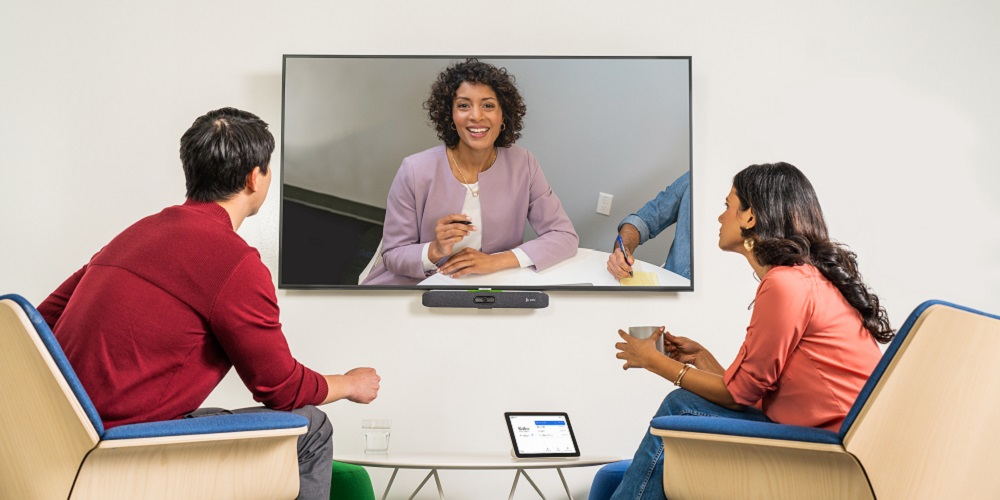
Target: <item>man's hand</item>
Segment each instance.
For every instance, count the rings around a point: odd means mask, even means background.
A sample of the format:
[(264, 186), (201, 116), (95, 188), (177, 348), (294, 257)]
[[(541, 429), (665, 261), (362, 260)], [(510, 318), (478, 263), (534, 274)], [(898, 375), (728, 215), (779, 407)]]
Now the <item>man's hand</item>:
[(622, 279), (630, 277), (633, 270), (632, 265), (636, 262), (632, 254), (639, 245), (640, 237), (640, 233), (633, 225), (625, 223), (619, 231), (619, 235), (625, 248), (625, 253), (622, 252), (618, 245), (616, 240), (612, 244), (612, 250), (607, 263), (607, 269), (616, 279)]
[(368, 404), (376, 398), (380, 385), (380, 377), (373, 368), (362, 367), (353, 369), (345, 373), (344, 377), (351, 379), (354, 389), (347, 397), (348, 400), (357, 403)]
[(360, 367), (351, 370), (342, 375), (325, 375), (328, 387), (328, 394), (322, 404), (344, 399), (357, 403), (368, 404), (376, 398), (380, 387), (380, 377), (373, 368)]
[(631, 278), (633, 270), (631, 264), (634, 263), (634, 258), (629, 254), (623, 254), (620, 249), (616, 247), (611, 255), (610, 253), (607, 265), (607, 270), (617, 279)]

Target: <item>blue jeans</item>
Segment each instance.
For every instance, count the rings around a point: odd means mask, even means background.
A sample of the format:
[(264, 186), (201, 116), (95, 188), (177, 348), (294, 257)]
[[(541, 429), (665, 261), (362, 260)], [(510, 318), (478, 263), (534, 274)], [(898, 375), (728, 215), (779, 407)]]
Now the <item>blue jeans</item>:
[[(610, 499), (614, 500), (635, 499), (665, 499), (663, 481), (663, 439), (653, 435), (647, 431), (638, 449), (619, 486)], [(749, 407), (742, 411), (730, 410), (710, 402), (701, 397), (683, 389), (677, 389), (667, 394), (654, 417), (687, 415), (719, 417), (766, 422), (771, 422), (759, 409)]]

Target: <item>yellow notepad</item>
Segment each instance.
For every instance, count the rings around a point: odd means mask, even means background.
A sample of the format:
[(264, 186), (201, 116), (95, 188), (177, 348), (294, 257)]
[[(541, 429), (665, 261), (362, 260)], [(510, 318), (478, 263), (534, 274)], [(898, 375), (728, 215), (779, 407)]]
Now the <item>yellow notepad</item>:
[(633, 277), (620, 279), (620, 284), (623, 286), (656, 286), (659, 284), (657, 275), (652, 272), (639, 272), (637, 271), (633, 273)]

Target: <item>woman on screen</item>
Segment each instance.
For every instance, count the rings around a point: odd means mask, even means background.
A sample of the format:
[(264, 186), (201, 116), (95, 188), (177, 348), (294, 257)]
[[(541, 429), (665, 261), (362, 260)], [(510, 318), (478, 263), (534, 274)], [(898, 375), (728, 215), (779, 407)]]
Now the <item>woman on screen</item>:
[[(882, 355), (875, 342), (888, 343), (895, 334), (877, 296), (863, 283), (853, 252), (829, 239), (827, 229), (814, 189), (805, 176), (791, 164), (751, 165), (736, 175), (720, 220), (719, 247), (745, 257), (760, 281), (753, 304), (753, 311), (743, 344), (728, 370), (696, 341), (661, 330), (645, 340), (634, 339), (620, 329), (617, 358), (625, 360), (624, 368), (645, 368), (680, 387), (668, 394), (655, 415), (707, 415), (837, 430)], [(647, 432), (613, 499), (663, 498), (663, 440)], [(664, 354), (656, 350), (655, 341), (663, 337)]]
[[(532, 153), (513, 144), (520, 137), (526, 108), (511, 76), (505, 70), (474, 59), (469, 59), (446, 68), (432, 85), (430, 97), (424, 104), (443, 144), (410, 156), (403, 160), (388, 194), (382, 246), (382, 260), (361, 283), (367, 285), (414, 285), (437, 271), (455, 278), (472, 274), (489, 274), (506, 268), (527, 267), (541, 270), (576, 254), (579, 239), (558, 197), (553, 193)], [(526, 221), (539, 237), (527, 242), (523, 241)]]

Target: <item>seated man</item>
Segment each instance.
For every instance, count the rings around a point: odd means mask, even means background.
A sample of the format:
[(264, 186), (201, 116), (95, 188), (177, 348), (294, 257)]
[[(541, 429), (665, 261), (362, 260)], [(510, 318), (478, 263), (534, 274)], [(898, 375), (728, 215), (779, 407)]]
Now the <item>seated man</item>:
[(233, 366), (255, 399), (266, 406), (244, 411), (290, 411), (310, 418), (308, 432), (299, 438), (300, 498), (329, 498), (332, 452), (332, 427), (319, 405), (342, 399), (367, 404), (377, 396), (380, 379), (373, 368), (356, 368), (341, 375), (322, 375), (302, 365), (292, 356), (282, 331), (274, 286), (257, 250), (249, 246), (236, 232), (245, 218), (255, 214), (265, 200), (271, 180), (270, 158), (276, 143), (265, 122), (251, 113), (225, 107), (198, 118), (181, 138), (180, 154), (186, 178), (187, 201), (140, 220), (119, 234), (37, 307), (54, 333), (107, 428), (138, 422), (158, 421), (209, 414), (198, 408)]
[(638, 246), (655, 237), (672, 224), (678, 224), (663, 268), (691, 280), (691, 237), (690, 172), (685, 172), (670, 185), (636, 212), (624, 218), (618, 226), (619, 235), (625, 248), (625, 255), (615, 241), (607, 265), (608, 271), (618, 279), (627, 278), (632, 274), (633, 252)]

